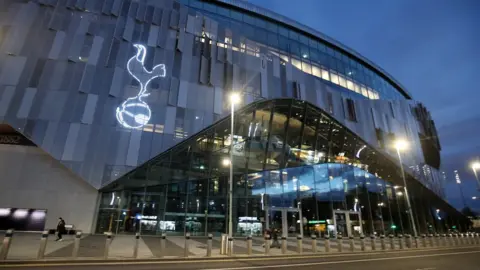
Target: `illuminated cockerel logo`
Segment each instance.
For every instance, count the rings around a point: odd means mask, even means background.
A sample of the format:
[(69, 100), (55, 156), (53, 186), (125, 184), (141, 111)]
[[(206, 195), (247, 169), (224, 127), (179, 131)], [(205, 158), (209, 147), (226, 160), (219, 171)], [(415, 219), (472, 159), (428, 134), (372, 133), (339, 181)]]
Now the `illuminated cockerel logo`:
[(116, 116), (119, 123), (126, 128), (139, 128), (145, 125), (150, 121), (151, 115), (151, 110), (147, 103), (142, 100), (143, 97), (146, 97), (151, 94), (146, 91), (149, 84), (153, 79), (166, 76), (166, 69), (164, 64), (160, 64), (153, 67), (151, 71), (145, 70), (144, 63), (147, 52), (145, 46), (138, 44), (133, 44), (137, 51), (136, 55), (129, 59), (127, 63), (127, 69), (129, 73), (140, 85), (140, 91), (136, 96), (127, 98), (116, 110)]

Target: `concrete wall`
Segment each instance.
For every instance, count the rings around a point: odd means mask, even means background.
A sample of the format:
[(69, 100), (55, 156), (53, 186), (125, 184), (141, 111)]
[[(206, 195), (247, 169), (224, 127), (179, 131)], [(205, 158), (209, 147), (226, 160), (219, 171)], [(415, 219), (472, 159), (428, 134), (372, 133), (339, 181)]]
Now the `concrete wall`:
[(61, 164), (39, 148), (35, 147), (0, 144), (0, 207), (25, 208), (47, 209), (47, 215), (46, 228), (55, 228), (59, 216), (63, 217), (68, 224), (74, 224), (76, 228), (85, 232), (91, 231), (98, 194), (97, 190), (67, 169)]

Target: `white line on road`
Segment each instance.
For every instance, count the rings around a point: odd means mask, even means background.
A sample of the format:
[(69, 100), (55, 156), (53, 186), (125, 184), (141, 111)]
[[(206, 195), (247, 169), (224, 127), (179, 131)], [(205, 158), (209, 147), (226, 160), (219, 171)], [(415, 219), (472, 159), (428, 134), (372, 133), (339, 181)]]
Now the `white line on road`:
[(319, 262), (309, 263), (293, 264), (273, 265), (251, 266), (244, 267), (222, 268), (214, 268), (202, 269), (205, 270), (240, 270), (253, 269), (276, 268), (282, 268), (291, 267), (308, 266), (321, 265), (336, 264), (340, 264), (362, 262), (376, 261), (393, 260), (401, 259), (418, 258), (430, 257), (441, 256), (458, 255), (465, 254), (480, 253), (480, 251), (469, 251), (465, 252), (446, 253), (436, 254), (414, 255), (409, 256), (393, 257), (379, 258), (363, 259), (349, 260), (337, 261)]

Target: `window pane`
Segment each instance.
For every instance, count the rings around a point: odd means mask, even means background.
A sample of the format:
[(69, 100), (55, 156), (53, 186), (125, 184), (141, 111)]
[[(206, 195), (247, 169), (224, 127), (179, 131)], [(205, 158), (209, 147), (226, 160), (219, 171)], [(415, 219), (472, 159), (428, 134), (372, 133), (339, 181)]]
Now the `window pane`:
[(302, 70), (302, 68), (301, 61), (298, 60), (294, 58), (290, 59), (292, 60), (292, 65), (296, 67), (297, 69)]
[(346, 88), (346, 82), (345, 78), (341, 75), (339, 75), (339, 83), (341, 86)]
[(334, 84), (339, 84), (339, 79), (337, 75), (338, 74), (336, 74), (333, 72), (330, 73), (331, 77), (331, 82), (336, 83)]
[(322, 79), (330, 81), (330, 78), (329, 71), (325, 69), (321, 69), (321, 75)]
[(306, 72), (306, 73), (310, 74), (312, 73), (311, 69), (311, 65), (305, 62), (302, 62), (302, 71)]
[(314, 65), (312, 65), (312, 74), (317, 77), (321, 78), (321, 69), (318, 67)]

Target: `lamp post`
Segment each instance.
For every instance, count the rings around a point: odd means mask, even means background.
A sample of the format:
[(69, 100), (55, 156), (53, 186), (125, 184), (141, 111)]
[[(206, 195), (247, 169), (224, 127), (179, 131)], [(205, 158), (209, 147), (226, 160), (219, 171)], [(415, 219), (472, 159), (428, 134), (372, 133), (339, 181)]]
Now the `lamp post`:
[[(230, 164), (229, 171), (229, 210), (228, 231), (228, 235), (229, 239), (233, 239), (233, 161), (234, 139), (234, 105), (240, 101), (240, 97), (238, 93), (232, 92), (229, 97), (231, 106), (231, 123), (230, 146), (230, 159), (229, 166)], [(233, 249), (233, 241), (229, 241), (229, 247), (230, 253)]]
[(403, 165), (400, 151), (405, 150), (408, 148), (408, 144), (406, 141), (402, 140), (397, 140), (394, 144), (395, 148), (396, 148), (399, 161), (399, 165), (401, 169), (402, 179), (403, 177), (404, 189), (405, 197), (407, 204), (410, 219), (413, 231), (415, 237), (417, 236), (417, 232), (416, 227), (414, 220), (413, 213), (410, 201), (409, 195), (407, 190), (407, 186), (404, 169), (403, 170)]
[(471, 167), (473, 171), (477, 182), (478, 188), (480, 191), (480, 182), (476, 171), (479, 169), (480, 169), (480, 162), (478, 161), (474, 161), (473, 163), (472, 161)]

